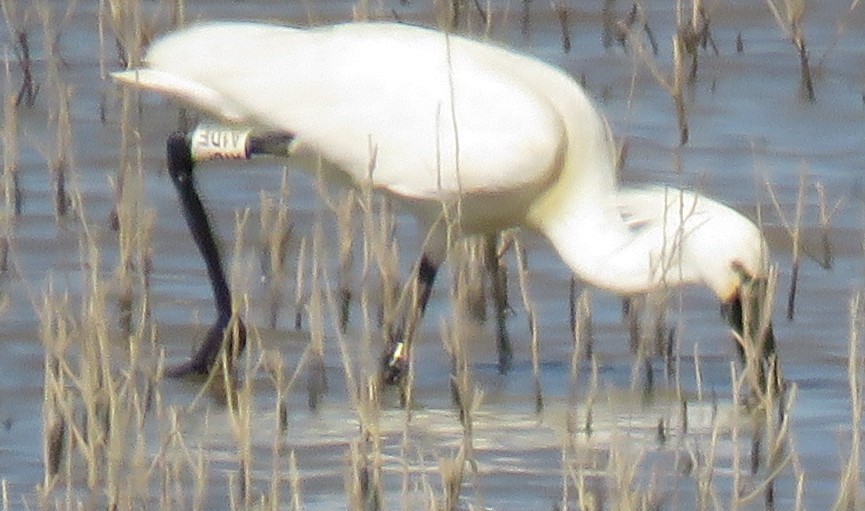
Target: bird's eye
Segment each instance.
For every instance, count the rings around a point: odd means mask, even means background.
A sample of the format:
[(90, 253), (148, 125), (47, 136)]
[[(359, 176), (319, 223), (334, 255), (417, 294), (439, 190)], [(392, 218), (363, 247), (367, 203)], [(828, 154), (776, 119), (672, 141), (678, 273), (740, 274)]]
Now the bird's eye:
[(731, 264), (731, 268), (738, 276), (742, 284), (747, 284), (754, 280), (754, 275), (749, 271), (745, 267), (739, 260), (734, 260)]

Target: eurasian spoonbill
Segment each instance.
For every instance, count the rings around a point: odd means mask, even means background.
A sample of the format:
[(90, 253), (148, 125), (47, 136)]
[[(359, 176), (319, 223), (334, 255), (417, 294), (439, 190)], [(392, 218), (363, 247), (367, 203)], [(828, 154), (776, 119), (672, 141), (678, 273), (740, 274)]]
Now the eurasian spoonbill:
[[(460, 233), (491, 235), (509, 227), (525, 227), (543, 234), (576, 275), (589, 284), (624, 296), (687, 283), (705, 283), (727, 307), (727, 319), (735, 330), (758, 338), (761, 369), (775, 357), (771, 326), (745, 326), (747, 317), (763, 317), (764, 291), (754, 292), (768, 275), (768, 248), (757, 226), (733, 209), (696, 193), (667, 187), (618, 190), (609, 127), (579, 84), (562, 70), (499, 46), (433, 30), (395, 23), (354, 23), (306, 29), (254, 23), (218, 22), (195, 25), (162, 37), (149, 48), (142, 67), (112, 74), (122, 84), (163, 94), (229, 123), (268, 133), (285, 143), (280, 151), (307, 168), (322, 168), (330, 177), (347, 177), (360, 186), (373, 186), (410, 210), (431, 234), (418, 264), (415, 320), (423, 314), (436, 273), (447, 253), (447, 231), (442, 225), (443, 212), (459, 211), (453, 219)], [(189, 225), (207, 265), (219, 317), (198, 352), (174, 374), (210, 371), (225, 338), (239, 337), (239, 350), (246, 336), (240, 322), (234, 336), (224, 334), (232, 314), (230, 294), (207, 219), (194, 187), (194, 161), (211, 158), (190, 149), (190, 136), (175, 133), (168, 141), (169, 168), (179, 191)], [(391, 343), (385, 354), (387, 378), (398, 379), (408, 351), (412, 327)], [(244, 143), (241, 157), (256, 151), (254, 138)]]

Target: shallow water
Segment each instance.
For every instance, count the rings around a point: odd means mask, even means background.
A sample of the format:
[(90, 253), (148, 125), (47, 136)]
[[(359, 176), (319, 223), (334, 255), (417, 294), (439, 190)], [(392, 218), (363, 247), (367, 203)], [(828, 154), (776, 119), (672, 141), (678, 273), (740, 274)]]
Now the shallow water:
[[(762, 2), (730, 2), (711, 7), (712, 33), (721, 54), (702, 53), (698, 80), (688, 94), (690, 143), (680, 148), (673, 101), (632, 51), (602, 47), (600, 7), (573, 7), (569, 17), (572, 51), (562, 52), (558, 21), (545, 4), (533, 3), (528, 34), (520, 33), (521, 3), (494, 2), (491, 38), (560, 66), (582, 79), (628, 148), (623, 182), (664, 182), (700, 189), (755, 217), (759, 209), (779, 272), (775, 326), (784, 376), (798, 388), (791, 414), (793, 461), (780, 471), (775, 491), (776, 509), (794, 509), (798, 474), (804, 474), (803, 506), (820, 510), (838, 497), (840, 474), (850, 453), (853, 422), (847, 376), (850, 301), (862, 286), (862, 138), (865, 41), (857, 31), (865, 23), (862, 7), (848, 14), (846, 2), (812, 3), (804, 24), (815, 74), (816, 103), (800, 99), (798, 58)], [(591, 293), (598, 386), (589, 396), (590, 363), (581, 363), (578, 398), (570, 398), (572, 341), (569, 330), (567, 269), (541, 240), (527, 233), (519, 238), (529, 260), (529, 296), (538, 318), (544, 411), (536, 416), (528, 327), (515, 271), (510, 280), (515, 367), (508, 375), (497, 375), (491, 325), (469, 325), (472, 385), (484, 393), (473, 432), (477, 470), (466, 477), (462, 506), (497, 509), (551, 509), (562, 500), (564, 479), (573, 504), (576, 484), (565, 470), (573, 464), (606, 509), (615, 507), (617, 459), (638, 467), (630, 485), (662, 509), (694, 509), (697, 475), (681, 468), (682, 459), (714, 460), (718, 506), (727, 509), (735, 483), (746, 490), (766, 475), (748, 472), (749, 420), (732, 404), (730, 374), (734, 351), (712, 295), (701, 289), (686, 289), (668, 322), (678, 328), (679, 384), (689, 402), (686, 433), (674, 382), (655, 364), (656, 395), (648, 400), (640, 396), (642, 374), (631, 353), (618, 298), (598, 291)], [(11, 506), (39, 507), (37, 486), (43, 483), (43, 389), (45, 361), (40, 322), (48, 301), (64, 309), (71, 324), (83, 321), (94, 274), (108, 292), (107, 317), (115, 329), (119, 252), (116, 234), (109, 227), (120, 160), (121, 95), (101, 74), (97, 6), (82, 2), (62, 30), (58, 82), (69, 89), (72, 145), (68, 187), (75, 198), (70, 218), (55, 218), (52, 178), (46, 161), (55, 153), (58, 92), (52, 83), (41, 88), (34, 109), (19, 109), (19, 171), (24, 210), (11, 224), (10, 268), (0, 280), (0, 470)], [(253, 421), (248, 429), (253, 495), (269, 492), (275, 457), (282, 480), (281, 508), (290, 508), (289, 455), (293, 451), (301, 478), (300, 499), (306, 509), (345, 507), (348, 453), (359, 440), (358, 407), (349, 397), (333, 316), (326, 314), (325, 364), (329, 391), (317, 412), (308, 411), (305, 381), (289, 389), (287, 432), (278, 432), (274, 384), (262, 374), (251, 377)], [(150, 308), (158, 331), (154, 354), (163, 347), (169, 360), (181, 360), (211, 320), (210, 289), (164, 170), (164, 138), (177, 127), (177, 109), (156, 97), (144, 96), (134, 117), (133, 135), (140, 149), (142, 218), (153, 215)], [(450, 267), (440, 279), (416, 348), (416, 408), (409, 422), (390, 394), (377, 421), (383, 451), (384, 508), (418, 508), (430, 491), (442, 500), (440, 461), (457, 453), (464, 435), (450, 397), (451, 363), (440, 341), (443, 324), (453, 316)], [(248, 323), (255, 331), (251, 361), (264, 354), (284, 359), (289, 376), (308, 347), (309, 330), (294, 333), (294, 278), (285, 279), (286, 298), (275, 328), (268, 327), (267, 287), (261, 283), (257, 226), (260, 192), (278, 197), (283, 163), (263, 160), (254, 164), (202, 166), (199, 181), (227, 253), (232, 253), (235, 213), (251, 207), (243, 246), (233, 261), (236, 286), (249, 297)], [(200, 385), (166, 380), (155, 382), (161, 412), (148, 415), (140, 439), (145, 459), (206, 459), (207, 486), (200, 507), (223, 510), (237, 483), (240, 435), (226, 408), (206, 395), (189, 411)], [(771, 186), (785, 218), (793, 219), (801, 173), (807, 172), (804, 240), (809, 253), (820, 253), (818, 182), (830, 206), (834, 267), (825, 271), (810, 257), (802, 261), (794, 321), (783, 319), (791, 268), (790, 242), (768, 192)], [(314, 179), (292, 172), (290, 272), (304, 237), (311, 246), (317, 230), (326, 233), (314, 257), (322, 273), (335, 276), (338, 266), (334, 216), (321, 203)], [(351, 19), (353, 4), (346, 2), (279, 4), (273, 2), (190, 2), (186, 19), (276, 19), (295, 24)], [(669, 2), (644, 2), (648, 22), (660, 45), (656, 64), (669, 75), (675, 18)], [(44, 507), (63, 507), (68, 494), (93, 506), (106, 496), (93, 497), (75, 459)], [(421, 238), (409, 217), (398, 216), (401, 275), (408, 275)], [(426, 2), (390, 3), (372, 7), (373, 12), (429, 24), (432, 9)], [(36, 81), (46, 81), (49, 67), (36, 17), (29, 20)], [(187, 452), (164, 440), (171, 410), (179, 410)], [(592, 432), (566, 433), (566, 416), (586, 422), (592, 402)], [(347, 339), (364, 338), (360, 306), (354, 305)], [(152, 474), (146, 494), (156, 503), (168, 492)], [(374, 357), (357, 342), (349, 347), (356, 362)], [(143, 3), (146, 18), (167, 25), (152, 3)], [(67, 354), (75, 361), (88, 339), (75, 339)], [(118, 68), (110, 41), (104, 51), (107, 69)], [(156, 356), (145, 346), (143, 367), (153, 368)], [(115, 339), (116, 360), (126, 361), (126, 347)], [(99, 248), (98, 269), (86, 250), (91, 245)], [(667, 424), (668, 439), (658, 440), (658, 422)], [(570, 438), (580, 447), (566, 456), (564, 448)], [(762, 497), (741, 507), (765, 509)], [(695, 384), (695, 365), (701, 369), (702, 389)], [(741, 54), (734, 47), (738, 33), (745, 44)], [(12, 65), (12, 91), (21, 78)], [(177, 461), (179, 482), (189, 477)], [(473, 15), (474, 32), (482, 32), (480, 21)], [(352, 282), (363, 285), (357, 267)], [(337, 279), (319, 277), (334, 288)], [(508, 267), (518, 266), (511, 252)]]

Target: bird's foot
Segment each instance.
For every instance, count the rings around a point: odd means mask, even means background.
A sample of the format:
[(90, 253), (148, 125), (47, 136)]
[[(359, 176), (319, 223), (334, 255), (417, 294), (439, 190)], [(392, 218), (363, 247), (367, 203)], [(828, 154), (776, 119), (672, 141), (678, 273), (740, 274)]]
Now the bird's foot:
[(381, 371), (381, 379), (384, 384), (389, 385), (401, 385), (405, 379), (408, 369), (409, 362), (408, 353), (408, 346), (405, 340), (401, 340), (402, 335), (396, 335), (388, 344), (382, 356)]
[(187, 361), (179, 365), (166, 368), (164, 373), (167, 377), (174, 378), (208, 375), (221, 361), (221, 351), (224, 346), (227, 351), (229, 370), (235, 359), (244, 350), (246, 343), (246, 329), (244, 323), (238, 318), (236, 327), (227, 321), (219, 321), (210, 328), (198, 351)]
[(169, 378), (182, 378), (198, 376), (206, 376), (209, 372), (210, 366), (200, 360), (196, 357), (193, 358), (183, 363), (166, 367), (163, 374)]

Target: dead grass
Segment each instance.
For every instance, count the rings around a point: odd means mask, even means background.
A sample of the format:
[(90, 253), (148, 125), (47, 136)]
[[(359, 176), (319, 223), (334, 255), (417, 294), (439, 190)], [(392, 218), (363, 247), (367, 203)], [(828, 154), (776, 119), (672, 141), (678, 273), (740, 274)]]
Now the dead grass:
[[(800, 68), (800, 88), (803, 98), (811, 102), (815, 101), (816, 97), (812, 75), (809, 53), (804, 32), (804, 19), (806, 11), (806, 2), (802, 0), (783, 0), (783, 8), (774, 0), (765, 0), (768, 7), (774, 17), (778, 27), (794, 46), (798, 53)], [(855, 6), (851, 3), (851, 9)]]
[[(146, 194), (136, 107), (132, 98), (124, 97), (117, 109), (120, 138), (116, 189), (117, 232), (102, 228), (103, 219), (89, 218), (75, 178), (83, 171), (75, 165), (76, 127), (69, 103), (75, 92), (63, 84), (59, 48), (50, 53), (57, 75), (50, 88), (37, 88), (26, 50), (21, 47), (18, 71), (5, 70), (3, 238), (14, 236), (14, 217), (21, 214), (22, 193), (18, 181), (18, 111), (16, 105), (29, 96), (56, 101), (56, 137), (49, 157), (56, 187), (55, 215), (73, 223), (80, 237), (81, 294), (70, 294), (49, 275), (39, 304), (39, 336), (44, 344), (43, 478), (33, 495), (12, 495), (5, 480), (0, 485), (0, 505), (7, 510), (23, 502), (30, 509), (212, 509), (303, 509), (312, 507), (319, 490), (314, 459), (299, 440), (318, 433), (298, 430), (302, 415), (316, 416), (322, 429), (342, 424), (343, 500), (348, 509), (463, 509), (483, 505), (483, 486), (496, 478), (496, 464), (509, 455), (484, 445), (507, 420), (493, 416), (504, 408), (489, 401), (475, 374), (471, 350), (485, 301), (482, 247), (462, 247), (450, 256), (456, 274), (450, 321), (443, 322), (439, 336), (452, 362), (453, 428), (428, 426), (431, 412), (416, 393), (416, 360), (412, 359), (401, 409), (376, 377), (382, 336), (403, 320), (415, 289), (404, 280), (392, 206), (365, 190), (338, 197), (326, 219), (297, 234), (287, 205), (288, 187), (284, 178), (277, 198), (262, 195), (257, 248), (267, 285), (259, 288), (252, 283), (245, 233), (251, 213), (237, 214), (232, 276), (236, 307), (247, 317), (265, 308), (268, 328), (278, 330), (286, 296), (294, 296), (295, 323), (305, 343), (298, 358), (288, 360), (281, 348), (265, 344), (263, 332), (251, 321), (249, 349), (238, 374), (216, 373), (194, 397), (175, 403), (178, 384), (161, 379), (164, 333), (152, 315), (152, 261), (158, 221)], [(542, 385), (544, 325), (540, 323), (521, 241), (512, 239), (522, 308), (515, 315), (528, 324), (524, 342), (530, 354), (535, 423), (520, 430), (528, 444), (545, 430), (558, 429), (557, 441), (532, 450), (513, 438), (507, 447), (517, 453), (557, 452), (561, 463), (551, 476), (559, 490), (551, 509), (773, 509), (787, 502), (802, 510), (807, 480), (790, 427), (798, 391), (794, 384), (779, 393), (760, 383), (760, 345), (740, 338), (748, 362), (742, 371), (731, 363), (732, 396), (704, 388), (700, 349), (694, 345), (695, 399), (682, 389), (678, 368), (668, 385), (677, 388), (673, 413), (642, 404), (641, 425), (615, 419), (624, 396), (604, 382), (604, 362), (595, 349), (590, 293), (583, 290), (571, 305), (573, 336), (566, 405), (544, 395)], [(834, 509), (857, 509), (862, 506), (861, 473), (861, 306), (858, 294), (851, 302), (848, 375), (851, 409), (849, 453), (840, 472)], [(117, 2), (100, 3), (100, 34), (117, 40), (118, 61), (134, 63), (159, 23), (144, 15), (136, 1), (128, 11)], [(691, 75), (696, 75), (696, 54), (682, 42), (674, 43), (675, 74), (664, 80), (676, 102), (683, 144), (688, 138), (682, 95), (685, 56), (692, 56)], [(657, 329), (635, 329), (636, 370), (648, 369), (645, 384), (655, 398), (663, 392), (647, 381), (652, 372), (646, 361), (657, 352)], [(449, 3), (451, 20), (492, 19), (495, 10), (481, 4)], [(14, 2), (2, 2), (7, 23), (20, 42), (30, 17)], [(696, 1), (687, 33), (709, 42), (709, 18)], [(827, 233), (838, 204), (827, 208), (825, 193), (818, 187), (821, 225)], [(183, 2), (164, 3), (175, 27), (186, 19)], [(556, 2), (565, 52), (571, 10)], [(800, 192), (790, 234), (798, 241), (804, 192)], [(794, 480), (794, 495), (779, 495), (779, 479)], [(711, 418), (700, 426), (695, 409), (714, 407)], [(45, 38), (53, 49), (62, 32), (62, 22)], [(339, 225), (336, 240), (324, 235), (324, 221)], [(648, 24), (636, 14), (631, 25), (648, 34)], [(522, 21), (528, 35), (532, 12), (526, 3)], [(106, 50), (101, 57), (103, 70), (115, 67)], [(746, 389), (767, 388), (753, 403)], [(765, 328), (769, 315), (745, 319)], [(732, 413), (720, 411), (718, 401), (731, 402)], [(327, 415), (336, 406), (346, 410), (335, 419)], [(833, 260), (826, 235), (824, 261)], [(777, 277), (772, 276), (767, 292), (773, 296)], [(660, 351), (679, 351), (673, 342)], [(505, 467), (519, 471), (520, 461)]]

